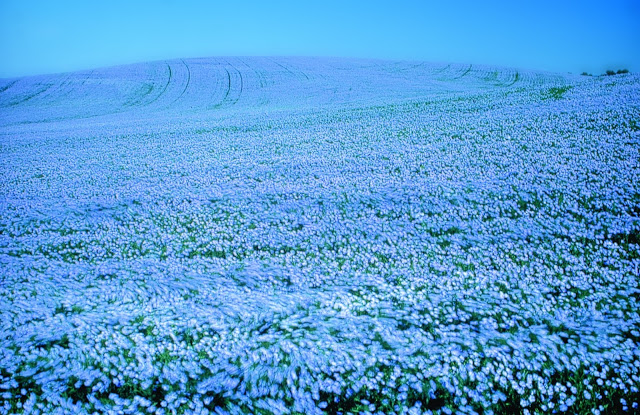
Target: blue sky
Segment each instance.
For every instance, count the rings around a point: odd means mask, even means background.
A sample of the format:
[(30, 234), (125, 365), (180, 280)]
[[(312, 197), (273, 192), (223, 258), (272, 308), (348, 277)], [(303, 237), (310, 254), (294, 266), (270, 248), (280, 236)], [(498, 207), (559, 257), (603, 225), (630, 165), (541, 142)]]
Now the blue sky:
[(289, 55), (363, 57), (491, 64), (574, 73), (586, 72), (601, 73), (608, 69), (626, 68), (640, 72), (640, 0), (576, 1), (463, 1), (332, 1), (168, 1), (64, 1), (0, 0), (0, 77), (60, 72), (137, 62), (173, 58), (230, 55)]

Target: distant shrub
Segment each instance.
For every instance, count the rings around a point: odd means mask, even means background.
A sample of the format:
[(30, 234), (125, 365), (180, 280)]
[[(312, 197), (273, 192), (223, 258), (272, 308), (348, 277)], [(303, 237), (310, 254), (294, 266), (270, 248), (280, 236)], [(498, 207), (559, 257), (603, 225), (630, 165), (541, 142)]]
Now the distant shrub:
[(627, 69), (620, 69), (616, 71), (612, 70), (607, 70), (605, 74), (604, 75), (610, 76), (620, 74), (625, 74), (629, 73), (629, 70)]
[(586, 72), (582, 72), (581, 75), (584, 76), (594, 76), (591, 74)]

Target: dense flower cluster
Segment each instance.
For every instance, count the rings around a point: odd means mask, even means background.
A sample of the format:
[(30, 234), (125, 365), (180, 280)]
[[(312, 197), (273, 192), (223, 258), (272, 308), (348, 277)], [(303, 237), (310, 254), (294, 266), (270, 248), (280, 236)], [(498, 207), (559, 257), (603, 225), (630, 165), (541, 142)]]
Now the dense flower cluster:
[(640, 411), (640, 76), (592, 78), (481, 67), (358, 60), (238, 58), (170, 61), (69, 74), (0, 81), (0, 413), (287, 414), (613, 413)]

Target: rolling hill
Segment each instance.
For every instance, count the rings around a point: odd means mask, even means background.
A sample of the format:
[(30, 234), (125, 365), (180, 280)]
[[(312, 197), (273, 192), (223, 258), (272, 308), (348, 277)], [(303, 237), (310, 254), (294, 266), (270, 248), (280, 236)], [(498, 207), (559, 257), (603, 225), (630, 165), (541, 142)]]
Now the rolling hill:
[(0, 80), (0, 413), (345, 413), (576, 413), (638, 411), (640, 379), (640, 76), (633, 74), (591, 77), (470, 65), (321, 58), (228, 57), (162, 61), (70, 73)]

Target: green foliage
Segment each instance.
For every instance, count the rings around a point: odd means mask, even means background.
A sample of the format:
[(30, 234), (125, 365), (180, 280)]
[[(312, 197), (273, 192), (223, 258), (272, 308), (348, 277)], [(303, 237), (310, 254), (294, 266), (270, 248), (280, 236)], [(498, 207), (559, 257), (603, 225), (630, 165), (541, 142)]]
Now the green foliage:
[(553, 87), (548, 90), (546, 96), (547, 99), (551, 98), (552, 99), (558, 100), (562, 98), (563, 98), (564, 94), (574, 87), (572, 86), (563, 86), (561, 87)]
[(608, 70), (602, 75), (610, 76), (629, 73), (629, 70), (627, 69), (619, 69), (616, 71), (612, 70)]
[(160, 353), (155, 355), (155, 360), (160, 363), (164, 365), (165, 365), (173, 361), (177, 360), (177, 357), (171, 354), (171, 353), (167, 348)]

